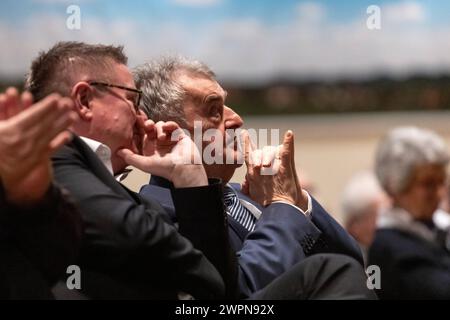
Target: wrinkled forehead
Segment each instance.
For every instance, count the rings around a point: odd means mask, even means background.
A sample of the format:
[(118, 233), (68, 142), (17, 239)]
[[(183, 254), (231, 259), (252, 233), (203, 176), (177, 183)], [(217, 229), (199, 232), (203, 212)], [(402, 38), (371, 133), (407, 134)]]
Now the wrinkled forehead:
[(195, 74), (184, 72), (179, 72), (174, 75), (176, 81), (185, 91), (187, 97), (197, 102), (204, 102), (209, 98), (220, 99), (224, 101), (226, 97), (226, 92), (219, 84), (216, 80), (200, 74)]

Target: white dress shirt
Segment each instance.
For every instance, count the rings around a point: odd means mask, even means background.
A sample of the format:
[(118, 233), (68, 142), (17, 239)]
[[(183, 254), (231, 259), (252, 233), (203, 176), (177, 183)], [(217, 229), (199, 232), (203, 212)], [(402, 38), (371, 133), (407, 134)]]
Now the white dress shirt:
[(112, 167), (111, 156), (111, 149), (106, 145), (102, 143), (92, 139), (84, 137), (79, 137), (85, 142), (94, 153), (98, 156), (100, 160), (105, 166), (112, 175), (114, 175)]

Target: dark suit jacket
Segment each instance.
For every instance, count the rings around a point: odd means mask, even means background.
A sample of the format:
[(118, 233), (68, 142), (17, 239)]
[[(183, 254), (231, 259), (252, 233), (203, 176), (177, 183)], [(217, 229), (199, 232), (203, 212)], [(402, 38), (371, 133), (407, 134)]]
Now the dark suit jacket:
[[(255, 230), (250, 233), (231, 217), (228, 217), (228, 228), (230, 243), (238, 258), (239, 270), (239, 287), (241, 297), (247, 297), (258, 290), (262, 289), (274, 279), (311, 254), (331, 252), (349, 255), (363, 264), (361, 253), (356, 241), (314, 200), (311, 220), (290, 205), (280, 203), (276, 203), (263, 208), (239, 191), (240, 185), (232, 184), (240, 197), (258, 207), (262, 212), (261, 218), (257, 222)], [(141, 187), (140, 194), (147, 199), (157, 199), (170, 215), (175, 222), (178, 216), (175, 212), (170, 190), (172, 186), (168, 181), (158, 177), (152, 177), (149, 185)]]
[[(100, 160), (79, 137), (75, 137), (70, 145), (63, 147), (53, 158), (56, 180), (70, 191), (78, 203), (84, 224), (84, 234), (80, 260), (81, 268), (100, 275), (88, 278), (97, 279), (101, 285), (91, 287), (87, 294), (94, 298), (175, 298), (178, 291), (187, 292), (197, 298), (216, 298), (225, 296), (224, 278), (230, 289), (233, 285), (233, 258), (229, 246), (225, 227), (227, 215), (224, 211), (220, 181), (215, 181), (208, 186), (196, 188), (174, 189), (172, 193), (175, 205), (180, 213), (180, 233), (173, 227), (164, 210), (156, 201), (145, 200), (116, 181)], [(110, 279), (114, 282), (110, 289), (107, 285)], [(212, 226), (208, 230), (203, 225)]]
[(386, 228), (377, 230), (375, 239), (369, 251), (369, 264), (379, 266), (381, 271), (381, 289), (377, 293), (380, 299), (450, 299), (450, 253), (444, 247), (430, 242), (414, 234), (392, 228)]
[(34, 299), (51, 298), (50, 287), (58, 278), (64, 274), (68, 266), (74, 262), (77, 258), (81, 241), (81, 219), (75, 207), (64, 192), (56, 187), (52, 186), (41, 203), (31, 208), (25, 208), (13, 205), (7, 203), (3, 189), (0, 182), (0, 297), (4, 299)]

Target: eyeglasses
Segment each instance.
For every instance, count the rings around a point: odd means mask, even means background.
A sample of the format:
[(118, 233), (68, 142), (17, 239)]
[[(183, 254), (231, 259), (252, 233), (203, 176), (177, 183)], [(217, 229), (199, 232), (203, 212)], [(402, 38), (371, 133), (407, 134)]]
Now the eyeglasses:
[(138, 89), (126, 87), (124, 86), (111, 84), (103, 82), (91, 81), (90, 80), (89, 84), (95, 86), (100, 86), (116, 88), (136, 93), (137, 94), (135, 97), (133, 102), (136, 113), (138, 113), (139, 109), (139, 107), (142, 95), (142, 91)]

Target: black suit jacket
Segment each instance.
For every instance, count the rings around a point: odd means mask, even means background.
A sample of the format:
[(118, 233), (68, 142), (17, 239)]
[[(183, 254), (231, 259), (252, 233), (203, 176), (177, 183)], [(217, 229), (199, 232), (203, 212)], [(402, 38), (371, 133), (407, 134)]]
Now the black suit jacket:
[(79, 137), (74, 137), (72, 143), (61, 149), (53, 158), (56, 180), (69, 190), (78, 202), (84, 225), (83, 243), (80, 260), (81, 268), (100, 275), (92, 278), (102, 279), (100, 288), (111, 279), (114, 283), (111, 289), (103, 290), (92, 287), (87, 294), (94, 298), (124, 298), (128, 297), (163, 298), (175, 298), (178, 291), (186, 292), (197, 298), (216, 298), (225, 296), (224, 279), (229, 292), (233, 292), (232, 286), (235, 281), (235, 265), (228, 243), (226, 228), (226, 215), (224, 211), (220, 181), (216, 181), (205, 187), (177, 189), (173, 191), (176, 207), (181, 211), (180, 233), (172, 226), (163, 209), (157, 202), (145, 200), (116, 181), (100, 160)]
[(51, 298), (50, 287), (58, 278), (64, 274), (68, 266), (74, 262), (77, 258), (81, 241), (81, 220), (77, 210), (64, 191), (54, 186), (50, 188), (41, 203), (29, 208), (20, 207), (7, 203), (3, 189), (0, 182), (0, 297), (4, 299), (34, 299)]
[(375, 239), (369, 251), (369, 265), (379, 265), (381, 273), (381, 288), (377, 293), (380, 299), (450, 299), (450, 254), (444, 247), (426, 240), (414, 234), (396, 229), (392, 228), (377, 229)]

